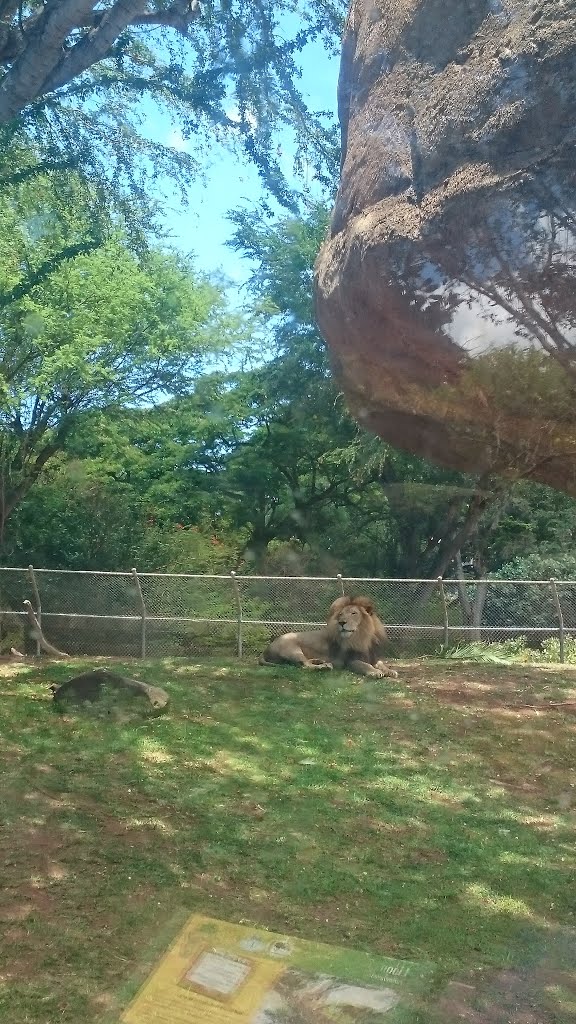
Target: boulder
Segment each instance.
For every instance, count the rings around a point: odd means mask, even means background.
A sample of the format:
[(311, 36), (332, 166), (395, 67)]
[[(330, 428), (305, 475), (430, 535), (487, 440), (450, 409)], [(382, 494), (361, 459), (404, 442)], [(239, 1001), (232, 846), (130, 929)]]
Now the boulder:
[(96, 703), (108, 697), (112, 696), (112, 704), (122, 702), (123, 698), (136, 699), (145, 699), (155, 712), (165, 709), (169, 702), (168, 694), (162, 689), (132, 678), (124, 676), (106, 669), (94, 669), (65, 680), (61, 685), (52, 684), (50, 688), (56, 706), (60, 708), (69, 704)]
[(342, 170), (330, 231), (316, 263), (316, 316), (352, 411), (367, 428), (398, 447), (458, 470), (536, 480), (576, 494), (576, 0), (353, 0), (345, 29), (339, 87), (339, 111), (342, 134)]

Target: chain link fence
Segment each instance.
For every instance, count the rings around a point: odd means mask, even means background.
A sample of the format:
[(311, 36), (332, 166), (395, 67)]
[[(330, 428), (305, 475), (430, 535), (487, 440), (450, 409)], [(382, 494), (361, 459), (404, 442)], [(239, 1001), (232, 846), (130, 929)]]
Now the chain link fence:
[(551, 636), (558, 639), (560, 660), (564, 660), (566, 638), (576, 635), (576, 581), (472, 581), (327, 577), (272, 577), (229, 575), (166, 574), (130, 572), (87, 572), (30, 568), (26, 569), (0, 568), (0, 654), (7, 654), (12, 647), (28, 655), (40, 652), (23, 603), (29, 600), (51, 645), (77, 656), (144, 657), (222, 655), (255, 656), (273, 637), (289, 630), (319, 627), (325, 623), (329, 605), (341, 594), (362, 594), (372, 598), (378, 613), (387, 626), (392, 655), (417, 655), (473, 641), (500, 642), (521, 636), (534, 648)]

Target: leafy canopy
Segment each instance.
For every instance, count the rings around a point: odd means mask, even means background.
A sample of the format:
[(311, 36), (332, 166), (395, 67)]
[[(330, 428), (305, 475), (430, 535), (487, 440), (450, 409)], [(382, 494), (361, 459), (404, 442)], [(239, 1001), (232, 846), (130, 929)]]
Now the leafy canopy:
[(237, 321), (227, 315), (222, 296), (216, 287), (196, 275), (186, 259), (154, 248), (135, 250), (112, 216), (100, 220), (94, 239), (86, 239), (86, 221), (91, 211), (73, 202), (75, 184), (68, 180), (68, 190), (60, 193), (52, 175), (44, 174), (15, 185), (12, 194), (0, 198), (0, 463), (3, 504), (0, 519), (4, 520), (32, 486), (46, 463), (63, 448), (79, 417), (93, 410), (109, 410), (160, 401), (178, 392), (188, 390), (207, 354), (234, 341)]

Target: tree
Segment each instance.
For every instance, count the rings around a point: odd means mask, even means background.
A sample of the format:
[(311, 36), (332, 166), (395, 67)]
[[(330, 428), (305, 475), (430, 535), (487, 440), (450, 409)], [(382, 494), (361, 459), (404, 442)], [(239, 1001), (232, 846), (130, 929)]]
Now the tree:
[[(351, 448), (362, 431), (348, 414), (332, 379), (326, 351), (315, 324), (312, 297), (313, 264), (327, 224), (327, 211), (320, 205), (311, 207), (304, 218), (283, 218), (271, 225), (261, 213), (239, 212), (232, 217), (236, 228), (231, 245), (256, 265), (248, 284), (260, 321), (260, 351), (268, 352), (269, 360), (243, 377), (244, 405), (250, 407), (252, 422), (244, 442), (227, 460), (227, 479), (235, 494), (250, 493), (250, 504), (237, 504), (237, 524), (249, 529), (248, 551), (257, 564), (261, 563), (272, 540), (296, 541), (328, 556), (340, 510), (353, 511), (358, 500), (358, 483), (337, 453)], [(366, 478), (362, 488), (367, 489), (371, 482)]]
[[(184, 192), (187, 176), (199, 174), (202, 146), (217, 137), (242, 147), (278, 198), (288, 205), (293, 201), (275, 151), (275, 129), (289, 124), (295, 132), (300, 158), (307, 154), (331, 187), (336, 166), (337, 146), (333, 128), (307, 110), (296, 85), (298, 52), (310, 41), (321, 37), (328, 46), (338, 46), (343, 10), (338, 2), (318, 0), (311, 5), (292, 0), (280, 0), (272, 5), (244, 0), (203, 8), (198, 0), (33, 0), (24, 6), (16, 0), (0, 0), (0, 125), (5, 125), (3, 147), (15, 138), (33, 138), (49, 165), (69, 161), (104, 176), (117, 186), (122, 181), (138, 191), (143, 191), (150, 160), (155, 174), (170, 173), (180, 180)], [(186, 139), (195, 139), (195, 153), (191, 155), (151, 142), (141, 130), (139, 103), (144, 96), (170, 115)], [(300, 26), (291, 39), (286, 20), (296, 14)]]
[(212, 285), (195, 277), (187, 261), (156, 250), (137, 258), (120, 235), (112, 235), (100, 249), (64, 263), (23, 299), (11, 303), (1, 316), (2, 354), (0, 365), (0, 468), (1, 472), (0, 527), (27, 493), (51, 458), (64, 448), (72, 430), (83, 416), (96, 409), (109, 410), (149, 403), (188, 386), (198, 371), (202, 354), (225, 342), (230, 326), (222, 314), (222, 298)]
[(71, 458), (64, 452), (54, 456), (38, 479), (16, 507), (5, 527), (1, 548), (3, 564), (19, 566), (30, 564), (45, 568), (103, 571), (125, 569), (141, 564), (140, 553), (147, 537), (148, 526), (145, 503), (133, 488), (112, 478), (107, 472), (104, 461)]
[(46, 170), (32, 148), (13, 145), (0, 154), (0, 313), (25, 297), (63, 264), (79, 255), (89, 253), (100, 247), (108, 237), (120, 229), (131, 236), (132, 243), (137, 245), (144, 236), (144, 223), (150, 224), (151, 210), (143, 205), (138, 213), (133, 208), (128, 219), (123, 215), (129, 211), (107, 201), (102, 190), (95, 187), (74, 170), (65, 166)]

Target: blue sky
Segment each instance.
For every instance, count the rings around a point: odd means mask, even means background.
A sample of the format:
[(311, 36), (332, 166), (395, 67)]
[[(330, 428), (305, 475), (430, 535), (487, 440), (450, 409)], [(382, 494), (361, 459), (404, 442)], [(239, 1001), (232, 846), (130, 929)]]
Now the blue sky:
[[(189, 193), (189, 204), (185, 208), (176, 192), (172, 201), (167, 204), (166, 226), (172, 237), (173, 243), (186, 253), (195, 252), (198, 269), (209, 272), (221, 270), (237, 288), (246, 280), (250, 269), (245, 260), (225, 246), (232, 230), (227, 217), (228, 211), (247, 205), (256, 205), (263, 193), (256, 169), (221, 146), (215, 144), (206, 181), (191, 182)], [(338, 73), (338, 60), (326, 52), (320, 42), (307, 45), (301, 56), (302, 77), (298, 86), (311, 109), (336, 111), (336, 89)], [(155, 108), (150, 108), (146, 121), (146, 131), (160, 142), (184, 148), (186, 144), (170, 118), (161, 116)], [(291, 167), (290, 138), (280, 138), (287, 173)]]

